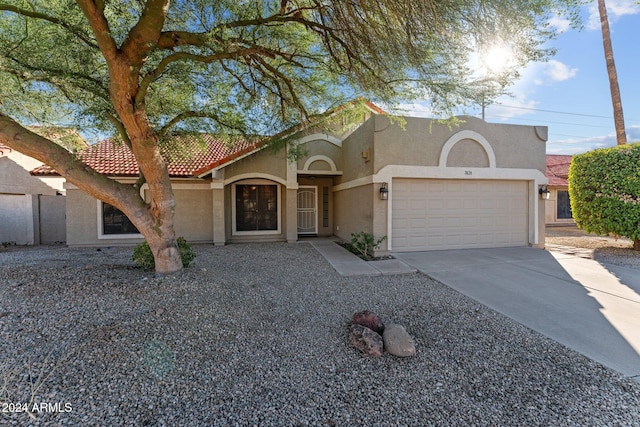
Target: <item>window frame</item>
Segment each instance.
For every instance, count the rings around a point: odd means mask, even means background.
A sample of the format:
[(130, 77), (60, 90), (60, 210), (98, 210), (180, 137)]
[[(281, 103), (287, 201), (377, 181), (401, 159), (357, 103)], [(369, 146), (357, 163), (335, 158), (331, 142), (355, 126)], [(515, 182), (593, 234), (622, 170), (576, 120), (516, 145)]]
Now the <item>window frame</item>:
[[(281, 190), (282, 186), (277, 182), (265, 179), (248, 179), (235, 182), (232, 185), (231, 197), (232, 219), (232, 236), (261, 235), (278, 235), (282, 234), (282, 194)], [(237, 210), (236, 206), (237, 188), (238, 185), (245, 186), (243, 185), (271, 186), (276, 185), (276, 189), (277, 225), (277, 230), (259, 230), (237, 231)]]
[(97, 200), (97, 217), (98, 239), (102, 240), (115, 239), (140, 239), (145, 237), (140, 233), (130, 233), (108, 234), (104, 233), (104, 202), (100, 200)]

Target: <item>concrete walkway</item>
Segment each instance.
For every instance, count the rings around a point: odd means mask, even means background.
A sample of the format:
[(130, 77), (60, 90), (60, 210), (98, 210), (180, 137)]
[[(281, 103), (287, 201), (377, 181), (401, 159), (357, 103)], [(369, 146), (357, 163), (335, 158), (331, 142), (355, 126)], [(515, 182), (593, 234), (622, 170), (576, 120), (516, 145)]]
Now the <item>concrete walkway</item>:
[(307, 241), (343, 276), (367, 276), (421, 272), (538, 332), (590, 358), (627, 376), (640, 381), (640, 276), (638, 269), (602, 264), (590, 258), (590, 252), (567, 247), (553, 247), (551, 251), (527, 247), (400, 253), (394, 253), (395, 259), (365, 262), (330, 239), (315, 239)]
[(341, 276), (369, 276), (412, 273), (416, 273), (418, 270), (397, 259), (392, 259), (367, 262), (347, 250), (330, 239), (317, 238), (315, 239), (307, 240), (332, 266)]

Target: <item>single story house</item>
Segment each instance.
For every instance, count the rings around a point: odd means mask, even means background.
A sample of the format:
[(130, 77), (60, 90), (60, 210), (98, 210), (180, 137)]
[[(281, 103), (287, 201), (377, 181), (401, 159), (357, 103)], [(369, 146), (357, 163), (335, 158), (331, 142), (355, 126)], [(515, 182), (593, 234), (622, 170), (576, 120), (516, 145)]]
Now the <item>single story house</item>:
[(572, 159), (572, 155), (546, 155), (546, 175), (549, 181), (548, 183), (549, 197), (546, 201), (545, 216), (545, 221), (547, 225), (574, 224), (572, 214), (568, 189), (568, 181), (569, 169)]
[[(177, 234), (192, 242), (221, 244), (251, 241), (297, 241), (300, 236), (336, 236), (348, 241), (353, 233), (364, 231), (378, 237), (387, 236), (377, 253), (468, 248), (523, 246), (544, 246), (545, 207), (538, 190), (547, 183), (545, 172), (546, 127), (493, 124), (471, 117), (461, 117), (462, 123), (458, 126), (422, 118), (406, 118), (402, 124), (392, 120), (373, 105), (359, 123), (343, 131), (333, 132), (304, 129), (286, 143), (302, 147), (302, 155), (294, 160), (262, 143), (241, 140), (234, 143), (208, 135), (201, 136), (205, 147), (171, 159), (169, 168), (176, 200), (175, 227)], [(138, 243), (142, 238), (121, 213), (67, 183), (67, 244), (74, 246)], [(86, 149), (83, 160), (98, 171), (124, 183), (135, 183), (138, 171), (132, 155), (124, 145), (108, 140)]]

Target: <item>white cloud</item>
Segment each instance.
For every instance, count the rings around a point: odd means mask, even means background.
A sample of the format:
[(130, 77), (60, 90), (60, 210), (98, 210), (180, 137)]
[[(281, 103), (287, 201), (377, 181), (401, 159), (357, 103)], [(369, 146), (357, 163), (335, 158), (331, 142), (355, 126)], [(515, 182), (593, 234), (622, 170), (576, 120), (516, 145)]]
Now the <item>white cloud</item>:
[(569, 79), (573, 77), (577, 74), (578, 70), (577, 68), (571, 68), (565, 64), (556, 60), (550, 60), (546, 65), (545, 73), (554, 81), (564, 81)]
[(563, 18), (558, 16), (554, 16), (554, 17), (550, 19), (549, 24), (551, 27), (555, 28), (558, 33), (564, 33), (568, 31), (571, 27), (571, 21), (565, 18)]
[[(632, 15), (640, 13), (640, 5), (636, 4), (636, 0), (606, 0), (607, 14), (610, 25), (622, 16), (628, 15)], [(588, 6), (588, 18), (585, 25), (588, 30), (600, 30), (600, 19), (597, 2), (594, 2)]]
[[(547, 142), (547, 154), (576, 154), (585, 152), (600, 148), (612, 147), (617, 144), (615, 132), (610, 134), (585, 138), (574, 138)], [(640, 125), (627, 126), (627, 139), (629, 143), (633, 143), (640, 142)]]

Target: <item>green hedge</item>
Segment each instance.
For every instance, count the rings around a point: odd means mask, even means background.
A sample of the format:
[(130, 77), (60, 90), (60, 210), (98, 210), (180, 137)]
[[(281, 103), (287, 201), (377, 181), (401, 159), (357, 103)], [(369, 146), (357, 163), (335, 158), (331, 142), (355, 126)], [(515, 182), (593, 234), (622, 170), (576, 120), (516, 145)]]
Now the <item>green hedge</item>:
[(625, 237), (633, 240), (636, 248), (640, 239), (640, 143), (595, 150), (574, 156), (569, 171), (569, 192), (573, 217), (579, 227), (589, 232), (602, 235), (609, 234)]

